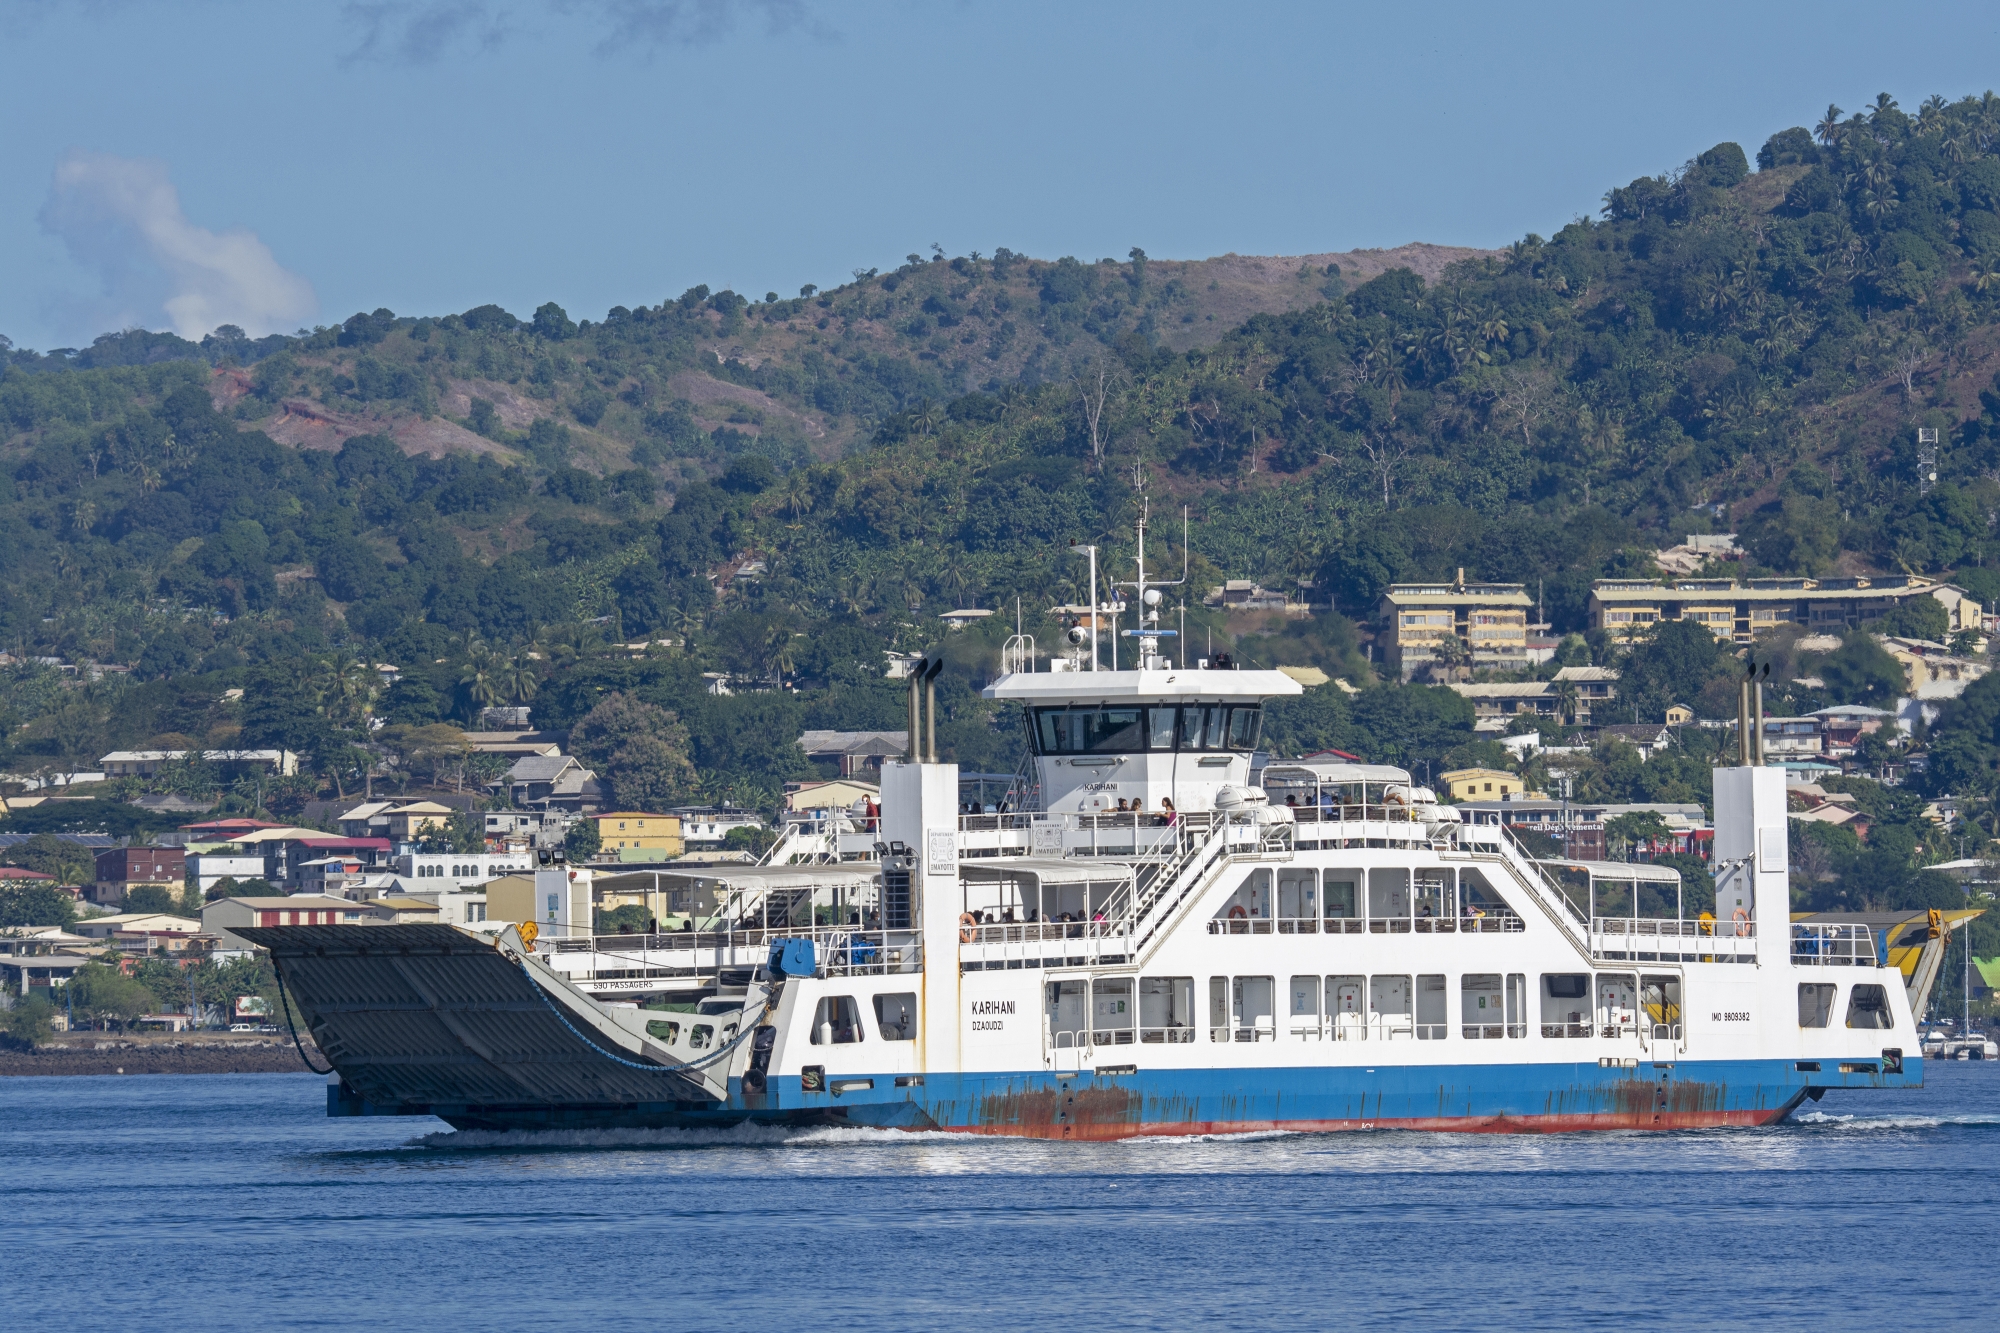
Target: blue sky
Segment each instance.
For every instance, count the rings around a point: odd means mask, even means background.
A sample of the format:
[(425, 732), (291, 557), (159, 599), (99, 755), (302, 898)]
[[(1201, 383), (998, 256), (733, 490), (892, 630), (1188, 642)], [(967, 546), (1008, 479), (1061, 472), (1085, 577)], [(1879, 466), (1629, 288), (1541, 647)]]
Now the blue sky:
[(1889, 91), (1911, 109), (1931, 91), (1954, 97), (2000, 83), (2000, 13), (1967, 6), (1471, 5), (952, 3), (688, 0), (423, 0), (402, 4), (211, 0), (0, 0), (0, 329), (22, 346), (78, 345), (122, 325), (191, 330), (227, 319), (259, 331), (337, 321), (362, 308), (437, 314), (495, 300), (522, 314), (553, 298), (580, 319), (703, 284), (787, 295), (929, 249), (1121, 258), (1136, 244), (1157, 258), (1313, 252), (1416, 241), (1496, 246), (1596, 210), (1606, 189), (1732, 138), (1752, 154), (1769, 133)]

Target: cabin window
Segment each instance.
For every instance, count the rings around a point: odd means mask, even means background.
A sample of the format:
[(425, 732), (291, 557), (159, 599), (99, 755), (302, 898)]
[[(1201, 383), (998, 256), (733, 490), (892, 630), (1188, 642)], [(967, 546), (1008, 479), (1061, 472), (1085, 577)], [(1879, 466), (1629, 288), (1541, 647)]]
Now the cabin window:
[(1135, 1038), (1135, 1013), (1133, 1003), (1133, 978), (1129, 977), (1098, 978), (1093, 984), (1092, 1040), (1095, 1045), (1133, 1044)]
[(1454, 871), (1447, 869), (1427, 869), (1418, 870), (1415, 874), (1414, 908), (1417, 920), (1452, 920), (1455, 916)]
[(1231, 1040), (1230, 1017), (1230, 989), (1229, 978), (1225, 976), (1211, 976), (1209, 986), (1209, 1022), (1212, 1041), (1225, 1042)]
[(1088, 986), (1083, 980), (1050, 981), (1046, 987), (1047, 1017), (1053, 1045), (1058, 1048), (1084, 1045), (1087, 1024)]
[(1798, 1006), (1799, 1026), (1803, 1028), (1824, 1028), (1829, 1027), (1837, 989), (1837, 985), (1830, 983), (1803, 983), (1798, 986)]
[(1378, 975), (1370, 978), (1369, 995), (1369, 1026), (1377, 1039), (1407, 1039), (1413, 1035), (1411, 978), (1407, 975)]
[(691, 1028), (689, 1044), (692, 1049), (699, 1050), (705, 1049), (712, 1044), (714, 1029), (713, 1024), (696, 1024)]
[(1399, 930), (1407, 932), (1410, 927), (1410, 871), (1406, 868), (1379, 868), (1369, 871), (1368, 913), (1371, 932), (1378, 933)]
[(859, 1008), (854, 998), (845, 996), (826, 996), (819, 999), (810, 1040), (814, 1045), (858, 1043), (864, 1039)]
[(1448, 995), (1445, 974), (1424, 974), (1416, 977), (1415, 1008), (1415, 1031), (1418, 1040), (1442, 1040), (1447, 1037), (1448, 1019)]
[(874, 996), (873, 1003), (882, 1040), (891, 1041), (914, 1040), (916, 1021), (916, 993), (894, 993)]
[(1139, 983), (1140, 1042), (1178, 1044), (1192, 1041), (1194, 1034), (1193, 1011), (1194, 977), (1143, 977)]
[(1321, 977), (1315, 975), (1295, 975), (1291, 978), (1289, 1008), (1290, 1033), (1295, 1037), (1311, 1040), (1321, 1036)]
[(1336, 975), (1326, 977), (1324, 989), (1325, 1013), (1331, 1038), (1335, 1040), (1362, 1040), (1367, 1036), (1366, 996), (1366, 978), (1356, 975)]
[[(1360, 872), (1352, 870), (1327, 870), (1324, 875), (1322, 891), (1324, 914), (1329, 921), (1338, 920), (1343, 921), (1356, 920), (1359, 895)], [(1329, 926), (1329, 934), (1335, 928)]]
[(1233, 977), (1231, 995), (1231, 1022), (1236, 1042), (1271, 1041), (1275, 1037), (1274, 978), (1269, 976)]
[(1316, 933), (1319, 915), (1317, 875), (1316, 870), (1285, 868), (1277, 871), (1277, 912), (1279, 933)]
[(1221, 925), (1214, 933), (1238, 934), (1270, 933), (1272, 929), (1272, 871), (1266, 867), (1250, 871), (1239, 887), (1218, 910), (1214, 919)]
[(1858, 984), (1852, 987), (1846, 1018), (1846, 1026), (1851, 1029), (1891, 1029), (1894, 1024), (1885, 988), (1878, 984)]
[(1589, 1010), (1589, 974), (1542, 974), (1541, 1024), (1542, 1036), (1551, 1038), (1588, 1037), (1592, 1032)]
[(1148, 749), (1155, 751), (1171, 751), (1174, 747), (1177, 716), (1177, 710), (1170, 707), (1155, 707), (1147, 710), (1148, 722)]
[(1464, 974), (1461, 979), (1461, 1029), (1463, 1038), (1474, 1040), (1493, 1040), (1502, 1038), (1504, 1029), (1502, 979), (1501, 974)]

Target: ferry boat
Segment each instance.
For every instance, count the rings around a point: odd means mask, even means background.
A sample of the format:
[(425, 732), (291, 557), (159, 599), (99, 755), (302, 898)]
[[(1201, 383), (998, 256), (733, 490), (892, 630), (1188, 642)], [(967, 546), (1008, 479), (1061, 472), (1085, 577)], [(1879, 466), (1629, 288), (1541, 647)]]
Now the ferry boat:
[[(1923, 1060), (1906, 988), (1865, 925), (1790, 920), (1783, 771), (1761, 764), (1758, 687), (1744, 683), (1737, 766), (1715, 770), (1715, 911), (1692, 912), (1671, 869), (1641, 864), (1538, 861), (1503, 823), (1470, 820), (1392, 765), (1276, 760), (1252, 775), (1264, 704), (1301, 691), (1287, 674), (1171, 657), (1141, 561), (1134, 666), (1105, 668), (1099, 642), (1119, 603), (1098, 600), (1093, 554), (1091, 611), (1052, 655), (1017, 634), (985, 696), (1021, 707), (1032, 753), (1030, 776), (1007, 801), (966, 809), (956, 768), (935, 756), (935, 658), (910, 676), (910, 753), (883, 766), (881, 816), (792, 828), (764, 865), (673, 867), (614, 878), (549, 856), (536, 873), (538, 920), (487, 931), (432, 924), (356, 927), (267, 924), (238, 931), (268, 950), (330, 1070), (329, 1115), (434, 1115), (461, 1129), (831, 1124), (1077, 1139), (1275, 1130), (1579, 1131), (1768, 1125), (1829, 1090), (1920, 1086)], [(616, 887), (683, 928), (646, 935), (592, 935), (593, 903)]]

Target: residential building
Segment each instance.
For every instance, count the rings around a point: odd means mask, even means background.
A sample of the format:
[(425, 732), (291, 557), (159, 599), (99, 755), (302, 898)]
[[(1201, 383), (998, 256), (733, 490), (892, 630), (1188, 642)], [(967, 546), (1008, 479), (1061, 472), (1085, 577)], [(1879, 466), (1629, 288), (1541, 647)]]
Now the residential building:
[(199, 891), (204, 895), (227, 877), (239, 883), (264, 880), (266, 859), (261, 852), (232, 851), (199, 853), (188, 861)]
[(513, 810), (485, 812), (485, 834), (490, 849), (516, 851), (561, 845), (565, 837), (569, 821), (561, 812)]
[(1570, 666), (1559, 669), (1554, 678), (1554, 692), (1560, 697), (1566, 684), (1573, 688), (1576, 702), (1576, 723), (1587, 726), (1594, 710), (1605, 708), (1615, 699), (1619, 672), (1610, 668), (1595, 666)]
[(534, 869), (534, 856), (526, 853), (422, 853), (412, 852), (396, 857), (391, 864), (404, 892), (425, 895), (447, 892), (462, 892), (502, 875), (529, 872)]
[[(1446, 687), (1473, 703), (1476, 722), (1504, 721), (1517, 714), (1552, 717), (1557, 714), (1558, 698), (1552, 683), (1541, 681), (1502, 683), (1451, 683)], [(1479, 725), (1478, 730), (1490, 729)]]
[[(275, 749), (211, 749), (200, 752), (204, 761), (231, 774), (262, 772), (269, 775), (291, 776), (297, 773), (298, 756), (290, 751)], [(136, 751), (114, 751), (102, 757), (100, 762), (107, 777), (154, 777), (164, 766), (186, 759), (187, 750), (140, 750)]]
[(1228, 580), (1219, 587), (1212, 589), (1204, 598), (1204, 604), (1235, 610), (1285, 610), (1289, 603), (1284, 593), (1265, 589), (1253, 580)]
[(1763, 748), (1766, 762), (1780, 765), (1788, 760), (1818, 759), (1826, 753), (1822, 720), (1816, 716), (1800, 717), (1766, 717), (1763, 721)]
[(1476, 767), (1445, 772), (1438, 775), (1438, 782), (1443, 789), (1442, 794), (1451, 802), (1485, 799), (1504, 799), (1523, 793), (1524, 784), (1518, 775), (1501, 770)]
[(762, 817), (757, 812), (729, 806), (692, 806), (676, 808), (672, 813), (680, 819), (684, 846), (690, 850), (713, 850), (722, 846), (729, 832), (738, 828), (764, 828)]
[(374, 918), (382, 924), (435, 923), (441, 919), (440, 903), (430, 899), (415, 897), (382, 897), (370, 901), (367, 906)]
[(871, 773), (878, 778), (884, 759), (905, 755), (909, 743), (907, 730), (854, 732), (810, 729), (801, 735), (799, 743), (809, 759), (815, 762), (837, 764), (839, 777), (853, 777)]
[[(1462, 569), (1454, 582), (1392, 584), (1384, 593), (1380, 610), (1388, 662), (1405, 681), (1456, 653), (1461, 664), (1472, 669), (1524, 670), (1527, 664), (1528, 618), (1533, 603), (1522, 584), (1466, 583)], [(1447, 653), (1446, 640), (1458, 639), (1460, 647)]]
[(218, 899), (205, 905), (202, 914), (202, 933), (217, 936), (227, 947), (254, 948), (244, 937), (233, 934), (234, 928), (297, 925), (368, 924), (374, 919), (366, 906), (343, 899), (317, 895), (296, 895), (287, 897), (265, 896)]
[(201, 923), (191, 918), (162, 913), (120, 913), (80, 919), (73, 928), (76, 934), (90, 940), (111, 940), (122, 932), (165, 932), (192, 935), (199, 933)]
[(595, 774), (568, 755), (543, 756), (535, 755), (518, 759), (503, 780), (512, 805), (518, 808), (542, 810), (564, 810), (573, 813), (593, 813), (602, 808), (602, 788)]
[(1962, 693), (1967, 685), (1988, 673), (1993, 666), (1989, 658), (1954, 655), (1946, 645), (1932, 641), (1884, 635), (1880, 641), (1883, 648), (1904, 669), (1907, 695), (1920, 700), (1950, 699)]
[(1756, 632), (1796, 623), (1815, 633), (1836, 633), (1887, 614), (1897, 603), (1921, 596), (1932, 596), (1946, 609), (1948, 633), (1981, 629), (1980, 604), (1961, 588), (1921, 576), (1900, 576), (1871, 578), (1771, 578), (1742, 581), (1721, 579), (1599, 580), (1593, 584), (1590, 602), (1591, 624), (1621, 642), (1645, 634), (1661, 621), (1686, 620), (1701, 624), (1721, 639), (1748, 644)]
[(685, 852), (680, 816), (632, 811), (616, 811), (587, 817), (595, 824), (599, 837), (599, 859), (616, 860), (673, 860)]
[(101, 903), (118, 903), (123, 901), (131, 889), (143, 886), (162, 886), (177, 895), (183, 890), (186, 869), (184, 849), (177, 847), (135, 846), (100, 850), (95, 857), (95, 881), (88, 894), (91, 901)]
[(1889, 711), (1857, 705), (1840, 705), (1816, 711), (1812, 716), (1819, 721), (1822, 731), (1822, 750), (1829, 758), (1849, 756), (1862, 736), (1878, 731), (1893, 716)]
[(1602, 726), (1596, 729), (1595, 736), (1601, 740), (1619, 740), (1637, 749), (1642, 759), (1671, 747), (1674, 742), (1674, 729), (1664, 724), (1617, 724)]
[(831, 810), (852, 810), (862, 802), (880, 803), (880, 787), (873, 784), (849, 779), (800, 783), (790, 787), (785, 798), (786, 811), (798, 814), (822, 814)]

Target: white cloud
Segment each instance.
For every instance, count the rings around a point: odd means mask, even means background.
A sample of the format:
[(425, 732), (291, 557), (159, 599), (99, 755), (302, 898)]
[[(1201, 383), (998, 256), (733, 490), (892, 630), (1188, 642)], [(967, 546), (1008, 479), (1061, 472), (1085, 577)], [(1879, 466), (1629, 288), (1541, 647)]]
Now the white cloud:
[(78, 261), (98, 271), (111, 307), (99, 314), (126, 325), (154, 323), (163, 315), (176, 334), (196, 340), (223, 324), (236, 324), (253, 336), (290, 329), (310, 320), (318, 306), (311, 284), (278, 264), (267, 245), (247, 229), (214, 232), (188, 221), (164, 163), (73, 150), (58, 166), (40, 220), (44, 229), (60, 237)]

